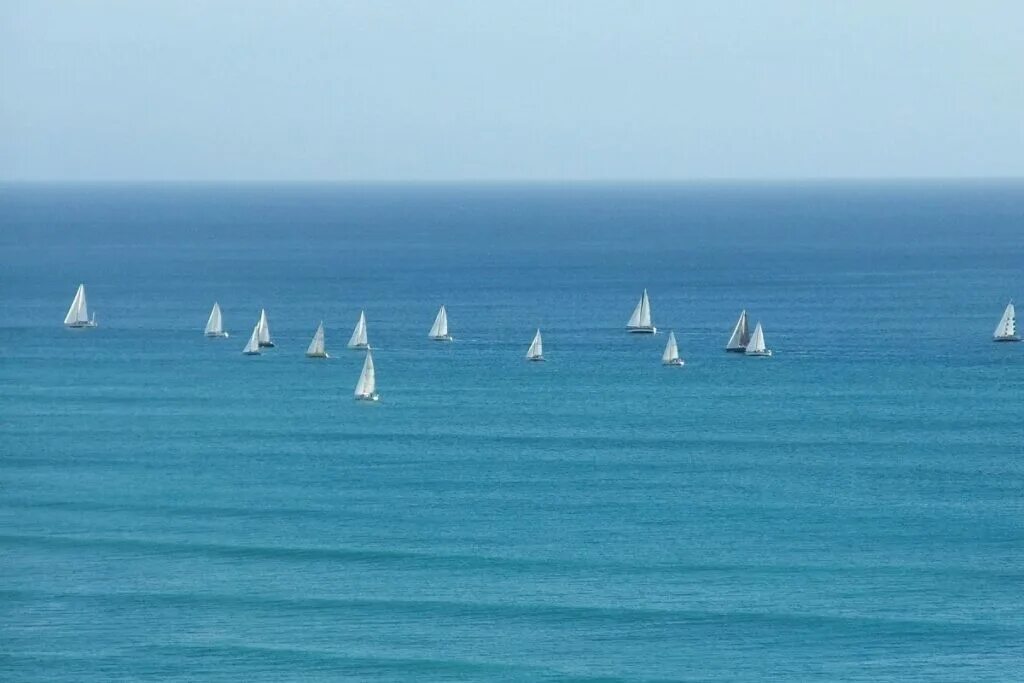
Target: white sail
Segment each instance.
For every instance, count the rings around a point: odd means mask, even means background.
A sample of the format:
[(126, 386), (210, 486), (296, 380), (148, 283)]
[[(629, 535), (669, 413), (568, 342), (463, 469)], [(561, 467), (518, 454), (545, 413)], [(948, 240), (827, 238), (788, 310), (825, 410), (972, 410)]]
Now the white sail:
[(634, 310), (627, 324), (627, 329), (638, 330), (651, 330), (653, 329), (650, 303), (648, 293), (646, 289), (644, 289), (642, 296)]
[(446, 341), (451, 339), (448, 332), (448, 323), (446, 309), (443, 304), (439, 310), (428, 336), (433, 340)]
[(372, 399), (376, 398), (376, 389), (375, 370), (372, 357), (372, 353), (368, 350), (361, 373), (354, 392), (355, 398), (368, 399)]
[(744, 309), (741, 313), (727, 344), (726, 351), (744, 351), (750, 340), (747, 318), (747, 313)]
[(205, 335), (209, 337), (226, 337), (227, 335), (223, 329), (223, 322), (221, 309), (219, 303), (215, 302), (212, 309), (205, 328)]
[(663, 364), (676, 364), (679, 360), (679, 353), (674, 331), (670, 333), (662, 358)]
[(329, 357), (325, 349), (325, 334), (323, 321), (321, 321), (307, 349), (306, 354), (307, 357), (325, 358)]
[(258, 340), (260, 346), (269, 347), (275, 346), (271, 340), (268, 321), (265, 309), (261, 309), (260, 319), (257, 326), (258, 328)]
[(369, 348), (368, 342), (367, 327), (365, 312), (361, 310), (360, 315), (351, 337), (348, 343), (348, 347), (352, 349), (365, 349)]
[(84, 284), (80, 284), (63, 323), (66, 325), (76, 327), (86, 327), (95, 325), (94, 320), (90, 320), (88, 309), (86, 294)]
[(770, 355), (770, 351), (766, 348), (763, 331), (761, 324), (758, 321), (750, 340), (744, 352), (749, 355)]
[(1012, 340), (1016, 338), (1015, 314), (1015, 308), (1012, 300), (1007, 306), (994, 332), (994, 339), (999, 340)]
[(243, 353), (250, 355), (260, 354), (259, 333), (259, 323), (254, 328), (248, 342), (244, 348)]
[(526, 358), (530, 360), (543, 360), (543, 347), (541, 331), (538, 329), (529, 347)]

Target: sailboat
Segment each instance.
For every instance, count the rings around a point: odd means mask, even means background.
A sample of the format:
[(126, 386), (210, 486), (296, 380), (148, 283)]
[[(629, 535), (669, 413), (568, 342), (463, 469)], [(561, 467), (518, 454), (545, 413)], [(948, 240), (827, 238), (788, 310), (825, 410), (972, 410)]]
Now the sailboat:
[(93, 328), (97, 327), (94, 313), (90, 319), (88, 310), (86, 294), (84, 284), (80, 284), (66, 316), (64, 320), (64, 325), (70, 328)]
[(662, 357), (662, 363), (667, 366), (684, 366), (684, 360), (679, 355), (676, 339), (673, 331), (671, 332)]
[(213, 338), (227, 338), (229, 335), (223, 328), (222, 312), (219, 303), (215, 302), (212, 309), (205, 328), (205, 336)]
[(651, 309), (647, 290), (644, 289), (642, 296), (631, 316), (627, 324), (627, 329), (630, 333), (651, 334), (656, 334), (656, 328), (652, 325)]
[(1015, 317), (1015, 308), (1012, 299), (1008, 304), (998, 325), (993, 334), (993, 340), (997, 342), (1016, 342), (1020, 341), (1020, 337), (1016, 334)]
[(259, 334), (260, 326), (258, 324), (254, 326), (253, 331), (246, 345), (243, 350), (243, 354), (248, 355), (260, 355), (261, 353), (259, 339)]
[(754, 331), (748, 344), (745, 349), (745, 355), (749, 356), (768, 357), (772, 356), (772, 351), (766, 348), (764, 338), (762, 327), (759, 321), (755, 327)]
[(325, 349), (325, 334), (323, 322), (321, 320), (319, 325), (306, 352), (306, 356), (312, 358), (330, 358)]
[(368, 343), (367, 330), (367, 326), (365, 312), (361, 310), (359, 318), (348, 343), (348, 349), (368, 350), (370, 347)]
[(443, 304), (439, 310), (428, 335), (431, 340), (438, 341), (452, 341), (453, 337), (448, 333), (448, 323), (446, 309)]
[(741, 313), (727, 344), (726, 351), (744, 353), (750, 341), (750, 336), (748, 328), (747, 313), (745, 309)]
[(257, 326), (258, 330), (258, 342), (260, 347), (266, 347), (271, 348), (275, 346), (271, 339), (267, 317), (265, 309), (261, 309), (260, 319)]
[(374, 401), (379, 401), (379, 396), (376, 391), (376, 386), (375, 371), (371, 352), (367, 350), (365, 361), (357, 384), (354, 393), (355, 400)]
[(526, 354), (527, 360), (541, 362), (545, 360), (543, 357), (543, 346), (541, 332), (538, 328)]

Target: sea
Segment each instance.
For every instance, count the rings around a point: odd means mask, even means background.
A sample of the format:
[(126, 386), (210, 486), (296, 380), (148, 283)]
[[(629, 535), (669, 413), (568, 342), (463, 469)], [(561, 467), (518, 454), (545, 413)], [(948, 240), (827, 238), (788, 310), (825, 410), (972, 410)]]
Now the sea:
[[(993, 344), (992, 333), (1009, 299), (1024, 300), (1024, 182), (880, 182), (615, 184), (7, 184), (0, 187), (0, 681), (1005, 681), (1024, 680), (1024, 344)], [(366, 311), (380, 402), (352, 400), (365, 353), (345, 348), (361, 309)], [(724, 352), (726, 340), (742, 309), (763, 327), (771, 359)], [(62, 323), (78, 284), (85, 283), (95, 330), (66, 330)], [(625, 324), (646, 287), (658, 335), (628, 335)], [(264, 307), (276, 347), (254, 357), (240, 353)], [(206, 339), (202, 331), (214, 301), (221, 303), (229, 339)], [(453, 343), (431, 342), (427, 333), (440, 305), (446, 304)], [(675, 332), (686, 367), (664, 367), (659, 360), (669, 331)], [(329, 360), (306, 359), (303, 352), (323, 319)], [(524, 361), (537, 328), (543, 331), (546, 363)]]

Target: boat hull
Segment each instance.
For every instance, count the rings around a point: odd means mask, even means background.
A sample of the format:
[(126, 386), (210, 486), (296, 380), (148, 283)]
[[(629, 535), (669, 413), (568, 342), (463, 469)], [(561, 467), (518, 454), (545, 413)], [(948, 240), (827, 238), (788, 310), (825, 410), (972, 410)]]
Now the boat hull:
[(98, 327), (95, 322), (90, 321), (88, 322), (74, 323), (66, 324), (67, 329), (90, 329)]
[(274, 348), (275, 344), (272, 342), (259, 342), (259, 346), (262, 348)]
[(676, 359), (676, 360), (663, 363), (663, 365), (670, 367), (680, 367), (684, 366), (685, 362), (681, 359)]
[(766, 350), (764, 351), (752, 352), (745, 352), (745, 355), (751, 357), (772, 357), (772, 350)]
[(252, 356), (261, 355), (261, 351), (243, 351), (243, 355)]
[(1009, 336), (1007, 337), (997, 337), (993, 338), (993, 341), (1002, 343), (1013, 342), (1020, 342), (1021, 340), (1019, 336)]
[(348, 347), (349, 349), (354, 350), (369, 350), (370, 346), (367, 344), (361, 344), (357, 345), (353, 345)]
[(545, 362), (545, 360), (547, 360), (542, 357), (532, 357), (527, 359), (528, 361), (533, 362)]
[(741, 348), (726, 348), (725, 350), (726, 352), (737, 353), (745, 353), (745, 348), (743, 347), (739, 347)]
[(453, 341), (453, 337), (450, 335), (444, 335), (442, 336), (433, 336), (429, 338), (433, 341), (442, 342), (449, 342)]
[(204, 337), (211, 338), (228, 338), (229, 334), (226, 332), (220, 332), (218, 333), (206, 333)]
[(361, 394), (355, 396), (355, 400), (360, 401), (371, 402), (375, 402), (379, 401), (379, 394), (374, 393), (372, 394)]
[(653, 326), (648, 327), (627, 327), (627, 331), (632, 334), (656, 334), (657, 328)]
[(317, 353), (312, 354), (308, 353), (305, 354), (307, 358), (326, 359), (330, 356), (326, 353), (319, 354)]

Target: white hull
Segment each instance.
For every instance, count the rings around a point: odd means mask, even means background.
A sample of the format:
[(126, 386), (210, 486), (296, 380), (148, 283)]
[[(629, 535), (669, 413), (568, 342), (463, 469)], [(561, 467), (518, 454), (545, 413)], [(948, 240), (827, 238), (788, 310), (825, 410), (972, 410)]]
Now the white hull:
[(628, 327), (627, 330), (629, 333), (638, 334), (656, 334), (657, 328), (653, 326), (648, 327)]
[(451, 342), (454, 338), (450, 335), (443, 335), (439, 336), (434, 336), (430, 337), (431, 341), (446, 342)]
[(772, 350), (765, 350), (763, 351), (751, 351), (745, 352), (745, 355), (753, 357), (772, 357)]
[(80, 322), (70, 323), (65, 326), (71, 329), (87, 329), (96, 328), (97, 324), (93, 321), (86, 321), (84, 322)]
[(354, 350), (369, 350), (370, 348), (369, 344), (358, 344), (356, 345), (352, 345), (347, 348)]
[(325, 352), (323, 353), (307, 353), (305, 357), (311, 358), (326, 359), (331, 357)]
[(360, 401), (376, 402), (379, 401), (379, 394), (375, 393), (370, 394), (361, 394), (355, 396), (355, 400)]
[(677, 367), (682, 367), (686, 363), (680, 358), (672, 361), (665, 362), (664, 365), (668, 366)]
[(226, 332), (212, 332), (204, 334), (208, 338), (228, 338), (229, 334)]

